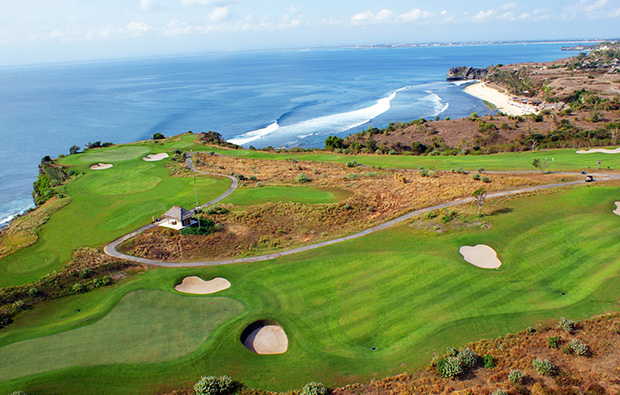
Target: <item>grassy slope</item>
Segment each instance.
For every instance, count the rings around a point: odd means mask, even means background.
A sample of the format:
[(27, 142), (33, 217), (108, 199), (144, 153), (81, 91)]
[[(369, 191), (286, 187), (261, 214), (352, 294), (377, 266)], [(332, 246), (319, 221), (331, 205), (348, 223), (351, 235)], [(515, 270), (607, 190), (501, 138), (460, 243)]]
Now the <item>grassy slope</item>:
[[(163, 167), (166, 160), (158, 162), (145, 162), (141, 158), (145, 153), (162, 151), (162, 147), (121, 146), (102, 149), (65, 158), (61, 163), (85, 174), (78, 176), (76, 180), (67, 185), (67, 192), (73, 199), (69, 205), (52, 216), (42, 228), (38, 243), (0, 261), (0, 286), (4, 287), (32, 281), (56, 269), (69, 260), (74, 249), (83, 246), (101, 246), (149, 222), (152, 216), (161, 214), (173, 205), (194, 206), (194, 187), (193, 178), (171, 178)], [(209, 201), (223, 193), (230, 186), (230, 180), (202, 176), (197, 178), (198, 196), (201, 202)], [(97, 162), (110, 162), (114, 164), (113, 168), (95, 171), (88, 169), (88, 165)]]
[[(0, 345), (60, 332), (85, 325), (108, 314), (125, 294), (135, 289), (171, 289), (184, 275), (197, 274), (207, 278), (223, 275), (234, 285), (220, 295), (236, 299), (244, 305), (244, 312), (219, 326), (197, 351), (172, 362), (162, 363), (71, 368), (1, 383), (0, 390), (25, 389), (39, 393), (152, 393), (196, 380), (202, 374), (228, 374), (250, 386), (280, 390), (298, 387), (310, 380), (321, 380), (330, 385), (379, 377), (398, 372), (390, 369), (405, 365), (411, 369), (427, 362), (431, 353), (445, 347), (521, 329), (537, 320), (566, 316), (580, 318), (616, 308), (620, 293), (618, 229), (620, 218), (610, 212), (620, 196), (616, 187), (591, 186), (549, 195), (524, 198), (509, 202), (506, 212), (486, 218), (493, 225), (490, 230), (463, 230), (440, 235), (401, 226), (356, 240), (293, 256), (262, 263), (191, 269), (155, 269), (110, 288), (46, 304), (17, 317), (16, 323), (0, 332)], [(272, 318), (281, 323), (287, 332), (290, 344), (289, 352), (276, 356), (257, 356), (245, 350), (238, 340), (243, 327), (257, 318)], [(459, 246), (487, 243), (497, 250), (503, 265), (499, 270), (479, 269), (464, 262), (458, 253)], [(61, 337), (69, 350), (73, 345), (70, 336)], [(152, 314), (153, 321), (166, 319), (164, 314)], [(28, 360), (32, 355), (23, 354), (12, 357)], [(129, 319), (124, 324), (128, 330), (135, 330)], [(173, 329), (169, 336), (182, 336)]]

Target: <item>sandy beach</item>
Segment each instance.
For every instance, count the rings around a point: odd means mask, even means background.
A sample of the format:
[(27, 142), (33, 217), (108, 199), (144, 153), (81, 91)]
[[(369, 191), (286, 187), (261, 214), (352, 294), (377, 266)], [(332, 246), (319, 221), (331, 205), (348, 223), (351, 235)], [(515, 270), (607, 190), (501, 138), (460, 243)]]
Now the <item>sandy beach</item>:
[(508, 115), (523, 115), (537, 113), (538, 111), (535, 107), (513, 101), (512, 97), (495, 89), (490, 87), (482, 82), (477, 82), (466, 87), (464, 91), (473, 96), (491, 103), (496, 106), (498, 110)]

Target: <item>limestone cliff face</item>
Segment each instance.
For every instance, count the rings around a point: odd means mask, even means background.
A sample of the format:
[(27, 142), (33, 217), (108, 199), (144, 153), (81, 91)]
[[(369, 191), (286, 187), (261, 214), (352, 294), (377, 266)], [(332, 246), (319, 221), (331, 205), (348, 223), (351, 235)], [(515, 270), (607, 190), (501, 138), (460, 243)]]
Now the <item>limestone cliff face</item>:
[(475, 68), (464, 66), (460, 66), (462, 67), (451, 68), (448, 73), (446, 77), (448, 81), (463, 80), (480, 80), (484, 79), (488, 75), (489, 71), (488, 69)]

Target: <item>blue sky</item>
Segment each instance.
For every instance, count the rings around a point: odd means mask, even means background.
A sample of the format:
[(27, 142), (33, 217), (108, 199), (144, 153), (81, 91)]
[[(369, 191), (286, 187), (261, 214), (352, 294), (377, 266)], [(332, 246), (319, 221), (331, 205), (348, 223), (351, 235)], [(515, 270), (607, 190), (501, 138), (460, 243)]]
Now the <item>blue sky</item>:
[(569, 0), (475, 1), (449, 0), (445, 1), (363, 0), (350, 1), (238, 0), (0, 0), (0, 65), (199, 53), (212, 51), (243, 50), (396, 43), (597, 38), (620, 36), (620, 0)]

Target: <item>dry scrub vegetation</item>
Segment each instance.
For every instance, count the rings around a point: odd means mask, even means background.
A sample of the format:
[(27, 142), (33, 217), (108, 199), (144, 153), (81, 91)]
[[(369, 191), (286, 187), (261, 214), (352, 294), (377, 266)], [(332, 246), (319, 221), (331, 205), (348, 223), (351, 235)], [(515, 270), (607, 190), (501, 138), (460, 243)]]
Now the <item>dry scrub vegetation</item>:
[[(427, 176), (422, 176), (418, 170), (405, 172), (390, 170), (365, 168), (352, 163), (348, 164), (315, 162), (279, 161), (231, 158), (218, 155), (196, 154), (194, 160), (199, 170), (237, 176), (240, 180), (240, 188), (260, 188), (266, 186), (294, 186), (346, 190), (350, 195), (347, 199), (336, 203), (322, 204), (305, 204), (282, 201), (247, 207), (236, 207), (231, 204), (222, 205), (216, 213), (208, 210), (202, 215), (221, 225), (221, 230), (207, 236), (182, 235), (173, 230), (158, 228), (147, 231), (123, 244), (119, 250), (132, 255), (161, 260), (195, 260), (203, 258), (220, 258), (261, 253), (305, 244), (309, 244), (362, 230), (417, 209), (468, 196), (480, 186), (485, 186), (490, 192), (557, 181), (554, 176), (533, 174), (525, 175), (488, 175), (489, 182), (474, 180), (470, 174), (451, 172), (429, 171)], [(298, 178), (301, 173), (308, 181), (299, 182)]]

